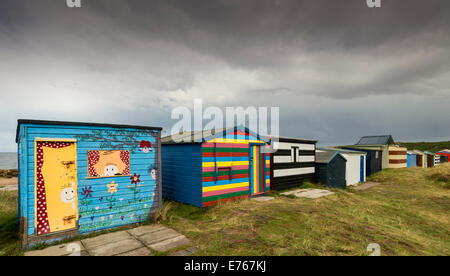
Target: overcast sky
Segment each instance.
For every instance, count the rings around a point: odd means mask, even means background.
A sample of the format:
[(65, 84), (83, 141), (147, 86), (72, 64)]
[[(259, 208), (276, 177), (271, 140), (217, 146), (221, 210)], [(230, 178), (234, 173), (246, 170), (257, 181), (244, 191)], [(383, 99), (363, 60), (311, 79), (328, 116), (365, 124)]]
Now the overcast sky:
[(368, 8), (365, 0), (254, 0), (154, 1), (84, 0), (82, 8), (67, 8), (65, 0), (0, 0), (0, 151), (15, 151), (16, 146), (14, 141), (16, 122), (18, 118), (137, 124), (165, 127), (169, 130), (176, 121), (170, 120), (171, 108), (182, 105), (192, 106), (194, 98), (202, 98), (206, 106), (280, 106), (280, 130), (282, 135), (318, 139), (322, 145), (355, 143), (363, 135), (392, 134), (396, 140), (411, 141), (450, 139), (450, 0), (382, 0), (382, 8)]

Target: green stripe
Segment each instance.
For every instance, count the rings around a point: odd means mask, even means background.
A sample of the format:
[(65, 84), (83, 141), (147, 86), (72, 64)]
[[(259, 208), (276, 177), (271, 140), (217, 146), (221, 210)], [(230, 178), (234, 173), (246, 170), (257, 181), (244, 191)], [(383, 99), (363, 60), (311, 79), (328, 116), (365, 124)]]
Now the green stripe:
[(203, 198), (203, 202), (215, 201), (214, 200), (229, 198), (234, 197), (235, 197), (243, 195), (248, 195), (249, 193), (249, 191), (241, 191), (243, 192), (239, 192), (224, 194), (215, 196), (205, 197)]
[[(249, 170), (233, 170), (232, 173), (233, 175), (238, 174), (245, 174), (249, 173)], [(215, 176), (215, 172), (203, 172), (202, 175), (202, 177), (206, 177)], [(223, 171), (218, 173), (219, 177), (221, 175), (228, 175), (228, 171)]]

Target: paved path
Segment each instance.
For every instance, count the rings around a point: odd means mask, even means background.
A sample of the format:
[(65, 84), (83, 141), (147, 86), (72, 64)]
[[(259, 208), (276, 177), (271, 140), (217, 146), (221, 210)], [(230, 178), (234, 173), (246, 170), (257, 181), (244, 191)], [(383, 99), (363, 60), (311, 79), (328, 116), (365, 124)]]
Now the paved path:
[(186, 256), (190, 255), (196, 251), (197, 247), (192, 247), (179, 251), (175, 250), (180, 247), (185, 247), (192, 243), (191, 241), (179, 233), (171, 229), (161, 225), (150, 225), (148, 226), (143, 226), (128, 230), (110, 233), (91, 238), (84, 239), (80, 241), (64, 244), (49, 247), (42, 250), (29, 251), (24, 254), (26, 256), (109, 256), (153, 256), (152, 250), (159, 252), (166, 252), (170, 250), (174, 250), (173, 256)]
[(355, 190), (365, 190), (372, 187), (379, 185), (381, 183), (373, 182), (367, 182), (365, 183), (355, 187), (351, 187)]
[(283, 195), (292, 195), (300, 198), (304, 197), (305, 198), (309, 198), (313, 199), (334, 194), (335, 193), (327, 190), (319, 189), (313, 189), (309, 188), (307, 189), (299, 189), (287, 192), (281, 193)]
[(274, 197), (266, 196), (261, 196), (257, 197), (251, 198), (251, 200), (262, 202), (269, 201), (274, 199)]
[(18, 178), (16, 177), (10, 178), (6, 178), (0, 177), (0, 191), (13, 191), (18, 190)]

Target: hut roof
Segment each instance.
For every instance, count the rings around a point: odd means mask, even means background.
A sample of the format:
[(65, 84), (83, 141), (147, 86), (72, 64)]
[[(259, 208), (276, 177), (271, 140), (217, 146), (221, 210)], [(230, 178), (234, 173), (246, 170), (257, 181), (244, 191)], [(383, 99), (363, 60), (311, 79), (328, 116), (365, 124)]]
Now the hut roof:
[(361, 137), (359, 141), (355, 144), (358, 145), (383, 145), (394, 144), (394, 141), (391, 135), (381, 135), (377, 136), (365, 136)]
[(339, 155), (346, 160), (347, 160), (343, 155), (338, 152), (328, 151), (316, 151), (315, 162), (317, 163), (321, 163), (325, 164), (328, 163), (335, 158), (335, 156)]
[(185, 144), (202, 143), (208, 140), (216, 138), (220, 138), (226, 135), (230, 131), (244, 131), (254, 136), (259, 140), (261, 140), (267, 143), (270, 143), (270, 137), (260, 135), (252, 131), (245, 127), (241, 126), (237, 126), (235, 127), (224, 128), (207, 130), (193, 131), (189, 131), (185, 132), (175, 135), (170, 135), (162, 138), (161, 141), (162, 144)]

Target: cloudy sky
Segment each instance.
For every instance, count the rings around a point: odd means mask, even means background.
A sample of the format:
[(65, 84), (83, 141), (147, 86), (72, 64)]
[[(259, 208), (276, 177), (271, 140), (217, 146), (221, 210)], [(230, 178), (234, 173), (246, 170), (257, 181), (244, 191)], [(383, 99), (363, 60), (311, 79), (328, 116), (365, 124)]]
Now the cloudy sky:
[(176, 121), (170, 119), (171, 109), (177, 106), (192, 106), (194, 98), (202, 98), (205, 106), (280, 106), (280, 130), (282, 135), (318, 139), (322, 145), (355, 143), (362, 135), (391, 134), (398, 140), (411, 141), (450, 139), (450, 2), (446, 0), (382, 0), (382, 8), (368, 8), (365, 0), (177, 0), (144, 1), (138, 0), (84, 0), (82, 8), (67, 8), (65, 0), (0, 0), (0, 151), (15, 151), (14, 135), (17, 118), (137, 124), (171, 127)]

